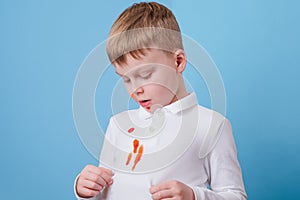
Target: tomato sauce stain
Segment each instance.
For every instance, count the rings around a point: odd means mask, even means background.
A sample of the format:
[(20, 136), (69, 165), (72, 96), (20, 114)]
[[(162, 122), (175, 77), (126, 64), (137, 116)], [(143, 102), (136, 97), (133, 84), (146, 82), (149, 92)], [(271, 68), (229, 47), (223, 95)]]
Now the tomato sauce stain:
[(139, 145), (139, 140), (135, 139), (133, 142), (133, 146), (134, 148), (133, 152), (136, 153), (137, 151), (137, 149)]
[(132, 172), (133, 171), (138, 163), (141, 159), (143, 152), (143, 146), (142, 144), (139, 148), (138, 153), (134, 162), (134, 164), (132, 168)]
[(131, 161), (133, 153), (137, 154), (132, 167), (132, 171), (135, 170), (136, 166), (139, 162), (141, 159), (143, 152), (143, 148), (144, 148), (142, 144), (141, 146), (139, 140), (135, 139), (133, 141), (133, 152), (134, 153), (130, 152), (128, 155), (126, 163), (126, 166), (129, 165), (130, 161)]
[(130, 162), (132, 157), (132, 153), (129, 153), (126, 164), (127, 166)]
[(135, 129), (133, 127), (128, 129), (128, 133), (132, 133)]

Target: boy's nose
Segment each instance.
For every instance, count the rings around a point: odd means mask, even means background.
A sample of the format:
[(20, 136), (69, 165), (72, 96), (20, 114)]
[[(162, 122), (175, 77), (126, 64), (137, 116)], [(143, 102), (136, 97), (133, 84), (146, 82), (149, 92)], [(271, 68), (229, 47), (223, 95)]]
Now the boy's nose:
[(138, 95), (139, 94), (143, 93), (144, 91), (143, 87), (140, 87), (136, 88), (137, 89), (133, 92)]

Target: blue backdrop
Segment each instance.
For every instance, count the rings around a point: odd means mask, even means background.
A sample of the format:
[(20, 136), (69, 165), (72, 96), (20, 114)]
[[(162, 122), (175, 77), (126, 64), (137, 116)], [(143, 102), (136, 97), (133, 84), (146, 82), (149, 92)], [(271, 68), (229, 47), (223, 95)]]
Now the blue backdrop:
[[(118, 14), (135, 1), (128, 0), (103, 2), (94, 0), (68, 1), (42, 1), (38, 0), (16, 1), (1, 0), (0, 5), (0, 120), (1, 143), (0, 148), (0, 199), (74, 199), (73, 190), (73, 182), (75, 177), (86, 164), (97, 164), (97, 160), (90, 155), (82, 144), (76, 131), (72, 114), (72, 90), (77, 71), (84, 59), (93, 48), (107, 37), (111, 25)], [(183, 33), (193, 38), (207, 50), (217, 65), (223, 78), (227, 95), (227, 116), (232, 124), (247, 192), (250, 200), (281, 199), (299, 199), (300, 158), (298, 154), (300, 147), (299, 115), (300, 107), (299, 77), (300, 69), (299, 13), (300, 2), (291, 0), (285, 1), (258, 0), (244, 1), (219, 1), (165, 0), (160, 2), (172, 9), (178, 20)], [(109, 88), (118, 78), (110, 68), (111, 77), (103, 80), (108, 86), (108, 90), (97, 92), (96, 100), (109, 103)], [(97, 105), (100, 124), (105, 128), (111, 113), (110, 106)], [(209, 106), (209, 98), (207, 92), (195, 86), (199, 102)], [(193, 79), (192, 71), (186, 71), (185, 76)]]

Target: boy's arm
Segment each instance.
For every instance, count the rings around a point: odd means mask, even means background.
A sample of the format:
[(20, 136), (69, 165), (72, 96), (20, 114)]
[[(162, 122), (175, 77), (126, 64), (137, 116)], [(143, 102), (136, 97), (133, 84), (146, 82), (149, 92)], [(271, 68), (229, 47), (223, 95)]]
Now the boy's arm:
[(241, 169), (237, 157), (236, 147), (232, 133), (232, 129), (229, 120), (225, 119), (223, 126), (221, 130), (221, 134), (216, 144), (213, 149), (206, 158), (206, 166), (208, 170), (210, 177), (210, 189), (205, 188), (197, 186), (193, 188), (196, 200), (222, 200), (220, 199), (228, 200), (226, 199), (235, 200), (241, 200), (248, 199), (244, 187)]

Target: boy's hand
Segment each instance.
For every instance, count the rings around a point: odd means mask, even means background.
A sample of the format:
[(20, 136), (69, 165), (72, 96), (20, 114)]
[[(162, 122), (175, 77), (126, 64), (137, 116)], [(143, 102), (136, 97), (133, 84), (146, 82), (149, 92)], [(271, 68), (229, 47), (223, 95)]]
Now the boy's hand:
[(89, 198), (98, 195), (103, 188), (112, 184), (113, 180), (112, 181), (113, 172), (110, 170), (102, 167), (98, 167), (91, 165), (87, 165), (81, 172), (78, 179), (76, 183), (76, 191), (79, 196), (83, 198)]
[(155, 200), (173, 199), (180, 200), (195, 200), (194, 193), (192, 189), (188, 186), (178, 181), (174, 180), (170, 181), (167, 181), (151, 187), (150, 190), (151, 195), (152, 193), (152, 199)]

